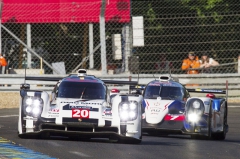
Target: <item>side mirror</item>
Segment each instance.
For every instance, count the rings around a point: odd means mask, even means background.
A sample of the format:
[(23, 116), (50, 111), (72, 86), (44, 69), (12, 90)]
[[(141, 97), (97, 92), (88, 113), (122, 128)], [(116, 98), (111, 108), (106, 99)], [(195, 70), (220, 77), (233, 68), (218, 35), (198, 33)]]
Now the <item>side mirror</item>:
[(52, 92), (50, 98), (50, 102), (52, 105), (56, 105), (56, 94)]
[(30, 84), (24, 83), (20, 85), (20, 89), (29, 90), (30, 88)]
[(111, 108), (112, 107), (110, 103), (108, 102), (104, 102), (102, 106), (104, 107)]
[(22, 98), (26, 95), (26, 91), (24, 89), (20, 89), (20, 95)]

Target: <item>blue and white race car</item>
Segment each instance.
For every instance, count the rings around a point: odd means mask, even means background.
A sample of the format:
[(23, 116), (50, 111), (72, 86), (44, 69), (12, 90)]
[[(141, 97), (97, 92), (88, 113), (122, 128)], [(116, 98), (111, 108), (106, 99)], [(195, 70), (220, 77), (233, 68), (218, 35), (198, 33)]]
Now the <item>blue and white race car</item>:
[(182, 134), (188, 134), (192, 136), (190, 137), (197, 138), (202, 136), (204, 137), (217, 139), (221, 140), (225, 139), (226, 134), (228, 130), (227, 117), (227, 98), (210, 98), (208, 94), (207, 97), (190, 97), (189, 91), (190, 92), (227, 94), (226, 91), (220, 90), (194, 89), (186, 89), (183, 85), (176, 81), (170, 76), (161, 76), (158, 80), (154, 80), (149, 83), (143, 88), (138, 86), (134, 88), (142, 88), (144, 89), (143, 96), (144, 99), (142, 105), (144, 110), (142, 115), (143, 125), (143, 132), (155, 135)]
[(30, 85), (24, 83), (20, 91), (21, 96), (20, 100), (18, 128), (19, 137), (23, 138), (34, 137), (38, 137), (47, 138), (53, 136), (59, 136), (76, 137), (81, 139), (102, 138), (116, 139), (121, 142), (140, 143), (142, 138), (142, 120), (141, 122), (142, 109), (141, 104), (143, 99), (142, 95), (128, 94), (118, 94), (110, 101), (110, 93), (105, 83), (134, 84), (134, 82), (124, 81), (104, 81), (94, 76), (87, 75), (86, 70), (79, 69), (78, 74), (73, 74), (61, 79), (56, 78), (36, 77), (26, 77), (26, 80), (49, 80), (57, 82), (52, 92), (51, 97), (49, 95), (46, 91), (34, 90), (30, 90)]

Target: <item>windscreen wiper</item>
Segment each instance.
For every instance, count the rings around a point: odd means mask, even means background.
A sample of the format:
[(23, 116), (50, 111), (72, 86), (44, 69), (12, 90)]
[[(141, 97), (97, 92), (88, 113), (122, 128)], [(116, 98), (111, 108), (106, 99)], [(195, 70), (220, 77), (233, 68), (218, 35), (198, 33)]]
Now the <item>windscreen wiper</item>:
[(83, 96), (87, 87), (85, 87), (82, 92), (80, 99), (82, 99)]

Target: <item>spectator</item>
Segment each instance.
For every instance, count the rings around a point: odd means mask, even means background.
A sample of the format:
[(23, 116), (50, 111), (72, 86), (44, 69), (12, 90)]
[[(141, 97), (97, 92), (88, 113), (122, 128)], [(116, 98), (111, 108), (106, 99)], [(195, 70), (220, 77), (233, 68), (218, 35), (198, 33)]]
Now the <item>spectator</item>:
[(173, 65), (172, 62), (168, 61), (167, 60), (165, 54), (161, 54), (160, 53), (159, 58), (157, 63), (155, 63), (155, 69), (161, 71), (165, 71), (163, 70), (168, 71), (169, 69), (173, 69)]
[(0, 54), (0, 71), (3, 75), (5, 72), (5, 66), (7, 66), (7, 62), (5, 58), (3, 57), (1, 53)]
[(209, 58), (208, 54), (205, 52), (206, 53), (203, 53), (200, 61), (200, 65), (201, 63), (200, 67), (203, 68), (202, 73), (211, 73), (212, 71), (210, 67), (214, 66), (218, 66), (220, 64), (212, 58)]
[[(189, 52), (188, 57), (189, 58), (184, 59), (182, 65), (182, 70), (186, 70), (187, 72), (187, 74), (198, 74), (199, 72), (199, 70), (195, 68), (200, 68), (200, 63), (198, 57), (199, 56), (196, 56), (194, 52)], [(195, 69), (197, 70), (194, 70)]]

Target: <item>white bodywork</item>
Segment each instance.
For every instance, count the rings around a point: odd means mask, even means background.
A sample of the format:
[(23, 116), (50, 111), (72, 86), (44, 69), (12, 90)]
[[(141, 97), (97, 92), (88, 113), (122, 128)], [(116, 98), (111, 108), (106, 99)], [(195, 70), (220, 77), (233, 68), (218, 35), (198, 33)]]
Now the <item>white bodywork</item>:
[[(127, 95), (129, 100), (137, 101), (138, 105), (137, 110), (138, 112), (136, 120), (121, 122), (119, 115), (119, 104), (121, 101), (121, 95), (119, 94), (113, 98), (111, 105), (111, 114), (105, 112), (105, 110), (109, 110), (109, 106), (105, 100), (94, 100), (80, 101), (80, 99), (66, 98), (56, 98), (54, 102), (50, 102), (50, 98), (47, 92), (41, 91), (41, 97), (44, 102), (43, 109), (41, 114), (39, 118), (28, 116), (22, 118), (23, 101), (22, 97), (20, 101), (19, 113), (18, 130), (19, 134), (22, 134), (34, 132), (35, 125), (34, 124), (35, 121), (39, 120), (40, 117), (45, 119), (55, 118), (55, 125), (63, 125), (63, 118), (72, 118), (75, 116), (77, 117), (81, 115), (89, 115), (89, 119), (98, 119), (97, 127), (104, 127), (106, 120), (112, 123), (110, 127), (114, 127), (118, 128), (118, 134), (121, 135), (130, 137), (138, 139), (141, 139), (141, 115), (142, 117), (141, 110), (141, 104), (143, 97), (140, 95)], [(86, 112), (81, 114), (80, 110), (73, 111), (73, 109), (85, 108), (97, 109), (99, 111), (92, 111)], [(121, 125), (126, 125), (126, 134), (121, 134)], [(35, 92), (31, 91), (27, 92), (26, 96), (32, 96), (33, 98)], [(26, 120), (25, 129), (26, 127), (26, 132), (23, 132), (23, 125), (22, 120)], [(69, 110), (63, 110), (63, 107), (69, 108)], [(95, 132), (95, 128), (93, 128), (91, 132)], [(67, 125), (64, 130), (67, 131)], [(81, 125), (81, 121), (79, 118), (79, 122)], [(55, 103), (54, 104), (49, 103)]]
[(162, 121), (164, 118), (168, 113), (168, 106), (174, 101), (170, 100), (163, 100), (149, 99), (145, 99), (145, 101), (147, 104), (146, 108), (145, 106), (145, 111), (144, 118), (146, 118), (146, 122), (152, 124), (156, 124)]

